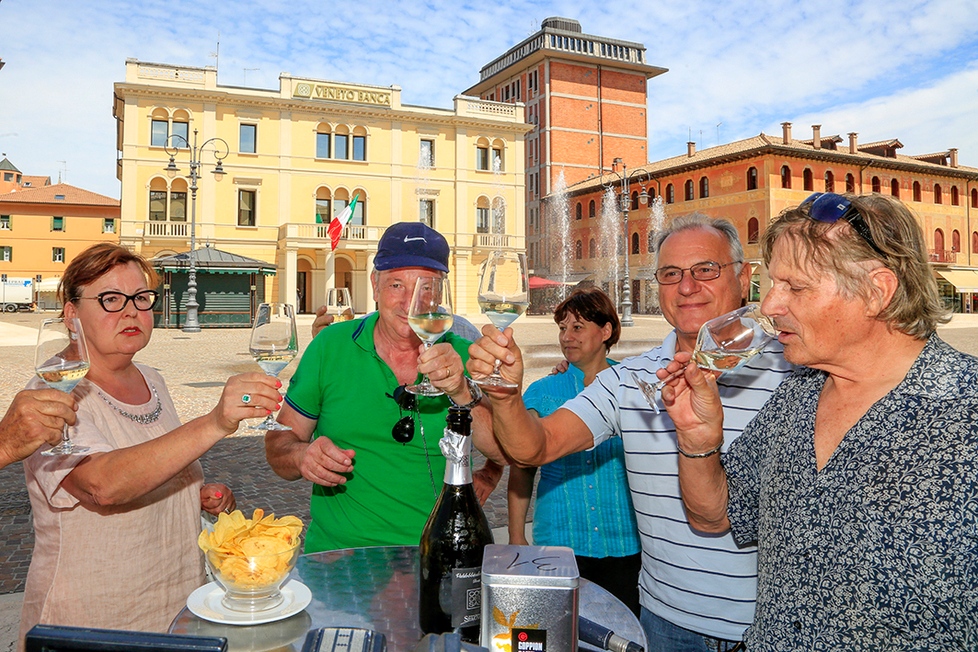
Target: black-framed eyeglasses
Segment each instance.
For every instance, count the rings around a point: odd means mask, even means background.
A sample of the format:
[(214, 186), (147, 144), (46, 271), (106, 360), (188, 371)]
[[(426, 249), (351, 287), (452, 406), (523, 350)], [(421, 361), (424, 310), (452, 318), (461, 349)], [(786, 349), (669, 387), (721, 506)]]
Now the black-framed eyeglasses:
[(130, 295), (115, 291), (108, 291), (100, 293), (94, 297), (76, 297), (76, 300), (86, 299), (91, 300), (97, 300), (105, 312), (116, 313), (125, 309), (126, 305), (131, 301), (136, 309), (140, 311), (147, 311), (152, 310), (155, 305), (159, 295), (158, 291), (152, 290), (146, 290)]
[(859, 236), (876, 252), (885, 259), (886, 255), (874, 240), (868, 225), (863, 217), (847, 198), (835, 193), (813, 193), (800, 206), (808, 206), (808, 215), (814, 220), (825, 223), (835, 223), (841, 219), (849, 223)]
[(675, 266), (666, 266), (658, 268), (655, 272), (655, 279), (658, 284), (663, 285), (668, 285), (677, 284), (681, 282), (686, 271), (690, 272), (691, 277), (697, 281), (709, 281), (718, 278), (725, 267), (743, 262), (744, 261), (733, 261), (729, 263), (723, 264), (713, 261), (704, 261), (695, 264), (688, 268), (682, 268)]
[[(391, 432), (392, 437), (397, 443), (407, 444), (413, 439), (415, 428), (415, 422), (413, 414), (416, 410), (416, 395), (406, 391), (405, 385), (396, 387), (393, 394), (386, 394), (387, 397), (393, 399), (398, 406), (401, 417), (394, 425)], [(410, 413), (406, 416), (402, 415), (405, 409)]]

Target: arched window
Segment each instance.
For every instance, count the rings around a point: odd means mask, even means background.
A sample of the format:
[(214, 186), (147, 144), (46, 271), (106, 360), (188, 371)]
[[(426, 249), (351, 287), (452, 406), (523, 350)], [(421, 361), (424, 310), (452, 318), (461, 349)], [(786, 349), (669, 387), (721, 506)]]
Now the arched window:
[(757, 244), (759, 241), (759, 220), (755, 217), (753, 217), (748, 220), (747, 239), (749, 244)]
[(854, 175), (851, 173), (847, 173), (846, 178), (846, 192), (851, 193), (856, 193), (856, 187)]
[(634, 211), (639, 209), (639, 194), (637, 190), (631, 192), (630, 210)]
[(583, 256), (583, 244), (581, 240), (577, 240), (575, 244), (575, 259), (581, 260)]
[(978, 231), (974, 231), (972, 235), (972, 247), (971, 251), (974, 252), (978, 252)]
[(873, 193), (881, 193), (881, 182), (879, 177), (873, 176), (871, 180), (871, 189)]
[(747, 190), (756, 190), (758, 187), (758, 173), (756, 167), (750, 167), (747, 172)]
[(638, 232), (632, 234), (631, 239), (631, 254), (640, 254), (640, 247), (639, 243), (640, 241)]
[(921, 200), (921, 186), (919, 181), (913, 181), (912, 191), (913, 201), (920, 202)]
[(648, 194), (648, 202), (650, 206), (656, 197), (656, 188), (653, 186), (649, 186), (647, 190)]
[(934, 247), (938, 262), (939, 261), (943, 261), (943, 254), (945, 246), (944, 243), (944, 232), (940, 229), (936, 229), (934, 235)]
[(581, 202), (577, 202), (575, 206), (575, 219), (577, 220), (581, 220), (582, 218), (582, 206)]
[(188, 185), (185, 179), (175, 179), (171, 184), (169, 196), (169, 221), (174, 222), (187, 222), (187, 195)]
[(955, 206), (959, 205), (959, 195), (957, 186), (952, 185), (950, 189), (950, 195), (951, 205)]
[(315, 209), (315, 224), (328, 224), (331, 220), (331, 193), (329, 188), (321, 187), (316, 190)]
[(595, 239), (591, 238), (588, 244), (588, 258), (593, 259), (596, 255), (596, 244)]
[(366, 152), (367, 146), (367, 132), (365, 128), (359, 126), (354, 129), (352, 137), (352, 147), (351, 156), (352, 160), (361, 161), (367, 161), (367, 156)]
[(674, 187), (671, 183), (666, 186), (666, 204), (670, 204), (674, 203), (675, 199), (674, 194)]
[(709, 180), (707, 176), (702, 176), (699, 182), (700, 198), (709, 198)]
[(781, 169), (781, 187), (785, 189), (791, 189), (791, 171), (789, 165), (783, 165)]
[(972, 189), (971, 194), (971, 206), (974, 208), (978, 208), (978, 189)]
[(934, 194), (934, 204), (943, 204), (943, 194), (941, 186), (938, 184), (934, 184), (933, 190)]
[(595, 200), (589, 200), (588, 211), (588, 218), (594, 218), (596, 213), (596, 207)]
[(688, 179), (684, 185), (684, 193), (685, 201), (690, 201), (694, 199), (694, 185), (692, 179)]
[(491, 211), (489, 198), (483, 195), (478, 198), (476, 210), (476, 229), (477, 233), (487, 234), (490, 233), (490, 226), (491, 220), (490, 215)]
[(331, 128), (329, 124), (325, 123), (321, 123), (317, 125), (316, 136), (316, 159), (327, 159), (331, 158)]
[(956, 252), (960, 252), (961, 248), (960, 243), (960, 232), (956, 229), (952, 231), (952, 238), (951, 251)]
[(813, 173), (810, 168), (805, 168), (803, 172), (803, 186), (804, 190), (809, 191), (814, 190)]
[(834, 186), (834, 175), (832, 171), (826, 170), (824, 177), (824, 182), (825, 192), (830, 192), (830, 193), (835, 191)]
[(898, 198), (900, 197), (900, 185), (898, 179), (892, 178), (890, 185), (890, 191), (892, 196)]

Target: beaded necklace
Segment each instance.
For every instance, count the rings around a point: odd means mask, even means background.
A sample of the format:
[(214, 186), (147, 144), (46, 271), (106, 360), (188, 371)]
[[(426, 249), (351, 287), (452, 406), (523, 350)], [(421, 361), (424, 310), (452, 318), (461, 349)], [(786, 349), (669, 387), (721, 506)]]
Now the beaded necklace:
[(130, 413), (121, 409), (112, 403), (107, 396), (97, 389), (97, 394), (101, 397), (104, 402), (121, 415), (138, 424), (143, 425), (147, 425), (156, 422), (162, 413), (162, 404), (156, 389), (154, 385), (147, 380), (149, 386), (153, 395), (156, 399), (156, 406), (151, 412), (141, 415)]

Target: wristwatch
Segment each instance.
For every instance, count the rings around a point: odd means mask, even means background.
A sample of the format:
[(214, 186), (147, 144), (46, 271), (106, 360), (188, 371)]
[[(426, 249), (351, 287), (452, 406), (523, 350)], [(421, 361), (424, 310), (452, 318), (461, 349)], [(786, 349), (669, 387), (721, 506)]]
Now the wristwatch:
[(472, 399), (469, 403), (459, 405), (450, 395), (449, 399), (454, 406), (463, 409), (468, 409), (470, 410), (478, 404), (483, 399), (483, 393), (478, 384), (474, 382), (471, 378), (465, 377)]

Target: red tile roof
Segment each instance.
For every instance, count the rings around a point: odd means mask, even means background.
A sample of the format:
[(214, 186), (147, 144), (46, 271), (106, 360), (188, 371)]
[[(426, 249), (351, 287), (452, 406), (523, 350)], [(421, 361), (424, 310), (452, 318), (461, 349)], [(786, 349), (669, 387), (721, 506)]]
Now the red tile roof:
[(81, 205), (114, 206), (120, 206), (120, 201), (116, 199), (66, 184), (60, 183), (36, 188), (26, 188), (6, 194), (0, 195), (0, 202), (41, 203), (59, 203)]

